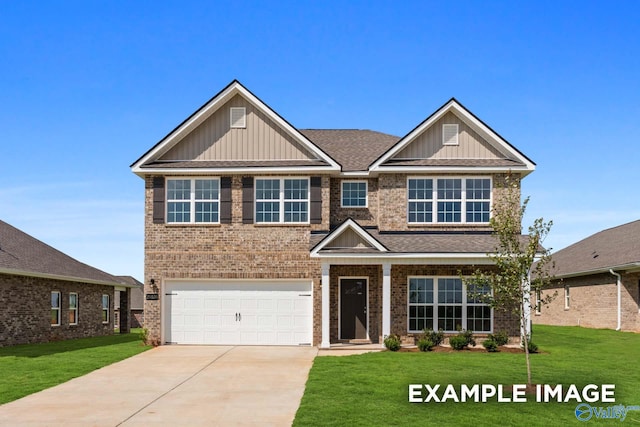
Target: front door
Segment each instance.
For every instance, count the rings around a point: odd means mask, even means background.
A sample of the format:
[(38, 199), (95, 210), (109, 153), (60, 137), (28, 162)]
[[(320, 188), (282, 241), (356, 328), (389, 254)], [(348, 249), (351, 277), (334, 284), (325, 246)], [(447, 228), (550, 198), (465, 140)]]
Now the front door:
[(367, 339), (367, 278), (340, 278), (340, 339)]

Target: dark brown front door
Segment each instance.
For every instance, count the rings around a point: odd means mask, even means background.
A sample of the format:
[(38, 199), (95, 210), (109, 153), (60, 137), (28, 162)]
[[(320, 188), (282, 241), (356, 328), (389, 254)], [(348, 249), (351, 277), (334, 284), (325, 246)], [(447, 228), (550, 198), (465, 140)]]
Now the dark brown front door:
[(340, 280), (340, 313), (341, 339), (367, 339), (367, 279), (355, 279), (345, 278)]

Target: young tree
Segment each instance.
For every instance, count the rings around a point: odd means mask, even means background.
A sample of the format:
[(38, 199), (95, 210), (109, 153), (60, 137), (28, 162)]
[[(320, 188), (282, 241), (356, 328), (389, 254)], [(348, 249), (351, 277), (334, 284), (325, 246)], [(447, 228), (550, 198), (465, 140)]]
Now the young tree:
[(470, 296), (481, 300), (495, 309), (509, 311), (518, 317), (523, 332), (522, 337), (526, 361), (528, 385), (532, 385), (529, 346), (531, 338), (526, 332), (530, 313), (529, 308), (533, 310), (552, 301), (555, 296), (549, 294), (540, 299), (534, 298), (542, 289), (551, 283), (552, 278), (549, 272), (552, 265), (550, 250), (541, 247), (552, 226), (552, 221), (545, 222), (542, 218), (536, 219), (528, 229), (528, 235), (522, 235), (522, 221), (529, 200), (528, 196), (520, 205), (520, 190), (519, 179), (509, 174), (506, 178), (501, 193), (494, 202), (493, 213), (490, 223), (497, 241), (495, 253), (488, 255), (495, 265), (494, 269), (489, 271), (477, 270), (474, 275), (463, 279), (471, 289), (488, 288), (493, 292), (476, 293)]

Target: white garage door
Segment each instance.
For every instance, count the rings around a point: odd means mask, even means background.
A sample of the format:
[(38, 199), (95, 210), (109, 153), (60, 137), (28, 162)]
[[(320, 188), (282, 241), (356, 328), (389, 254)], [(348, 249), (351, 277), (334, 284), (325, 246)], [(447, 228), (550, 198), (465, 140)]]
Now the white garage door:
[(169, 343), (186, 344), (259, 345), (310, 345), (312, 341), (312, 303), (311, 282), (268, 282), (264, 281), (221, 283), (181, 282), (167, 282), (165, 289), (165, 341)]

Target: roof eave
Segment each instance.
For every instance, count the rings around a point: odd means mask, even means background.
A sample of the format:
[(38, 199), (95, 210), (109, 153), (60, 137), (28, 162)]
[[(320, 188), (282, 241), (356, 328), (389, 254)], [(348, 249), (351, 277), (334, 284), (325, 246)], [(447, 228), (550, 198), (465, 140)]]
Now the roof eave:
[(289, 166), (285, 167), (242, 167), (220, 168), (166, 168), (144, 167), (139, 167), (131, 170), (137, 175), (143, 178), (147, 175), (193, 175), (214, 174), (218, 175), (225, 174), (236, 174), (249, 173), (253, 174), (270, 173), (285, 173), (302, 174), (312, 172), (337, 172), (340, 170), (330, 166), (304, 166), (292, 167)]
[(559, 279), (566, 278), (570, 278), (590, 275), (606, 273), (609, 273), (610, 270), (619, 271), (640, 271), (640, 262), (634, 262), (612, 266), (608, 266), (574, 272), (559, 274), (554, 275), (554, 277)]
[(12, 275), (58, 280), (75, 282), (89, 284), (102, 285), (118, 287), (132, 288), (136, 286), (125, 283), (106, 281), (86, 278), (54, 274), (23, 270), (6, 268), (0, 268), (0, 273)]

